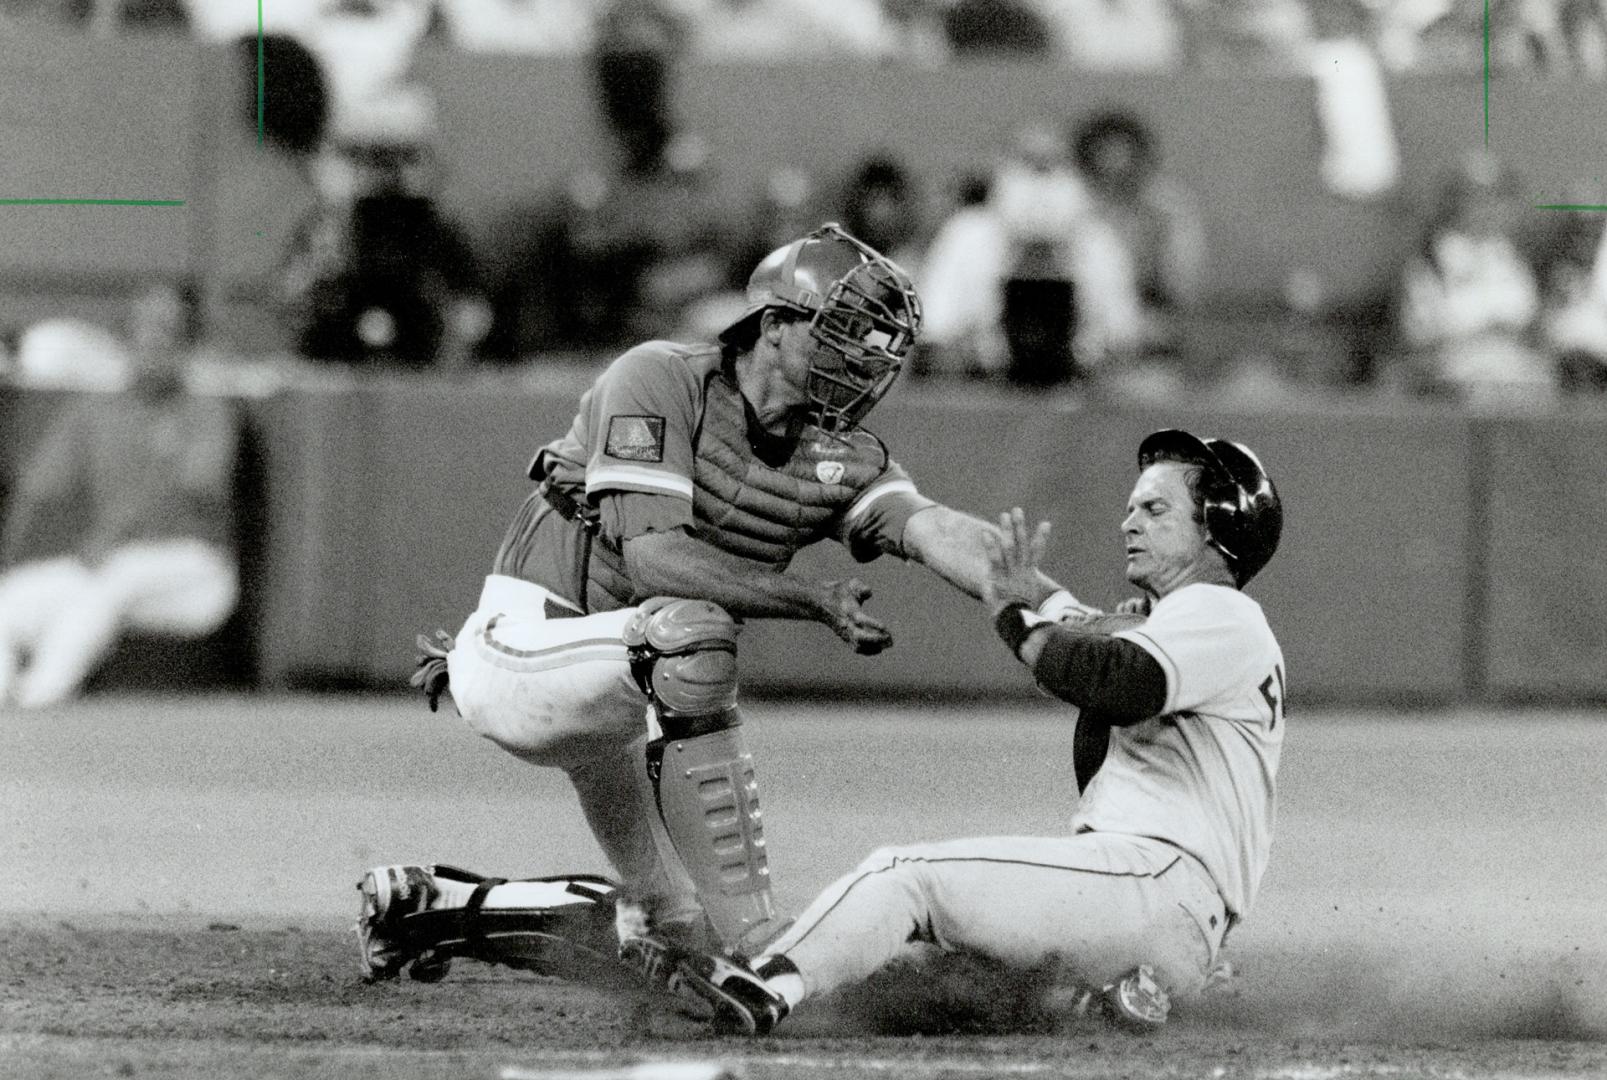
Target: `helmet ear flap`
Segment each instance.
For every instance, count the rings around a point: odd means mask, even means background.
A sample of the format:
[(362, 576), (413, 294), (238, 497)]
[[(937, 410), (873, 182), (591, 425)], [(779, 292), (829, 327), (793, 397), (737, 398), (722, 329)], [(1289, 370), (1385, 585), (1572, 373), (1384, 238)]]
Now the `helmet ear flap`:
[(1202, 462), (1200, 486), (1204, 523), (1208, 541), (1222, 553), (1236, 573), (1238, 528), (1244, 510), (1242, 490), (1220, 466)]

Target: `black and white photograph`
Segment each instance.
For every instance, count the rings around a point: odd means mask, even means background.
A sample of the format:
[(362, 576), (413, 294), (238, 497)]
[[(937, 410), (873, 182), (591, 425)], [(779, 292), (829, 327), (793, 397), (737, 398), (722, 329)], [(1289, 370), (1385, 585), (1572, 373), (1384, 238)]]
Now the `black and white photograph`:
[(1605, 0), (0, 0), (0, 996), (0, 1077), (18, 1080), (1586, 1080), (1607, 1077), (1607, 132)]

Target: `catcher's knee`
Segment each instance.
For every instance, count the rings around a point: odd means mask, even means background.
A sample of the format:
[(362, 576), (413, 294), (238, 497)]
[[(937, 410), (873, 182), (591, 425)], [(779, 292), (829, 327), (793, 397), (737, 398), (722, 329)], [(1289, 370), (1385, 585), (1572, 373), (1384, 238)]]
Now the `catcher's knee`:
[(707, 601), (656, 597), (643, 603), (625, 626), (621, 636), (628, 651), (633, 676), (656, 709), (666, 734), (676, 738), (719, 730), (736, 724), (737, 675), (736, 654), (737, 623), (722, 607)]

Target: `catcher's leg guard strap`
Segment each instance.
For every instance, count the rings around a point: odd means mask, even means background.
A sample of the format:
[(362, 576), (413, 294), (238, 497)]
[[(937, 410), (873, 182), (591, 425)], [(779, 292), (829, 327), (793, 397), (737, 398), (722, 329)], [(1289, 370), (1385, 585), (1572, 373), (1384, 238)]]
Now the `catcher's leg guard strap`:
[(464, 938), (471, 949), (477, 949), (485, 945), (484, 930), (484, 921), (479, 917), (489, 894), (497, 886), (506, 883), (505, 879), (491, 877), (479, 881), (461, 912), (461, 925)]
[[(585, 968), (612, 963), (617, 947), (614, 925), (615, 887), (605, 879), (580, 874), (574, 877), (536, 878), (510, 882), (495, 878), (482, 879), (465, 905), (459, 908), (434, 908), (404, 917), (395, 929), (398, 939), (415, 952), (429, 951), (443, 959), (460, 956), (547, 974), (564, 974), (577, 964)], [(495, 888), (510, 884), (525, 886), (549, 885), (548, 889), (530, 889), (530, 893), (546, 895), (535, 907), (487, 907), (486, 903)]]
[(659, 813), (715, 930), (729, 949), (766, 935), (775, 920), (754, 768), (739, 726), (733, 726), (687, 738), (657, 740), (649, 746), (649, 770), (655, 784)]

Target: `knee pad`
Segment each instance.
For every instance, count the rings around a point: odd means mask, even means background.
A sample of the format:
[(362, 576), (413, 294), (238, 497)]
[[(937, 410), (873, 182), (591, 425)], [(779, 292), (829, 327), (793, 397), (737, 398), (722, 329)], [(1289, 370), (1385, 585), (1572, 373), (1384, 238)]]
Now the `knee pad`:
[(736, 647), (737, 623), (719, 606), (707, 601), (660, 597), (645, 601), (621, 631), (635, 680), (664, 718), (720, 717), (736, 707), (737, 686)]

